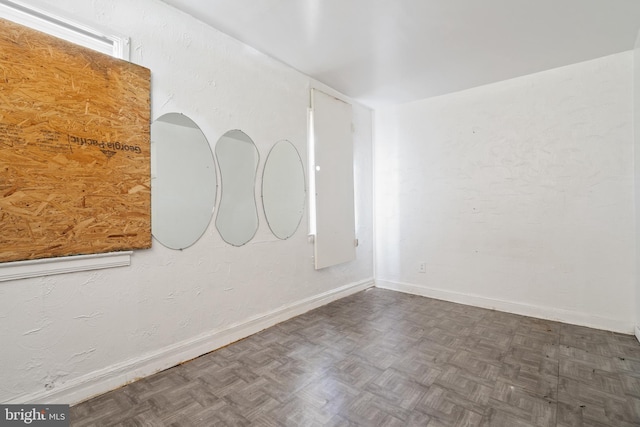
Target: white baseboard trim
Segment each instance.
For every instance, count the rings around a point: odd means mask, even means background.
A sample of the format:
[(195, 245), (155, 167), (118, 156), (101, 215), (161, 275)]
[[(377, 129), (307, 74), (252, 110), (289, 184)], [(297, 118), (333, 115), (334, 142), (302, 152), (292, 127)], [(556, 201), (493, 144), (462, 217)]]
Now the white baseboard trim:
[(270, 312), (251, 318), (222, 330), (213, 330), (195, 337), (135, 358), (103, 368), (72, 380), (52, 390), (24, 395), (7, 402), (9, 404), (37, 403), (62, 404), (75, 404), (142, 378), (192, 359), (227, 345), (306, 312), (374, 286), (373, 278), (331, 290), (279, 308)]
[(640, 342), (640, 326), (635, 326), (635, 335), (636, 339)]
[[(466, 294), (431, 288), (426, 286), (375, 279), (376, 287), (442, 300), (468, 305), (549, 320), (627, 334), (633, 334), (634, 326), (618, 319), (600, 317), (587, 313), (548, 307), (538, 306), (495, 299), (471, 294)], [(636, 327), (636, 337), (640, 332)]]

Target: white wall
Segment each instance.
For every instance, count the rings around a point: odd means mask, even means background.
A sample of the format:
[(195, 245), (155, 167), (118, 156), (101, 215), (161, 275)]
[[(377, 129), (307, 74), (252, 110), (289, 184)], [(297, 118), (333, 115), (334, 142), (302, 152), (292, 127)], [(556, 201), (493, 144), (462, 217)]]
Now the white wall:
[[(201, 240), (184, 251), (170, 251), (154, 241), (152, 250), (135, 252), (129, 267), (0, 283), (0, 402), (23, 402), (27, 401), (73, 403), (159, 369), (196, 356), (303, 311), (372, 284), (373, 271), (371, 111), (354, 104), (357, 226), (360, 241), (355, 262), (315, 272), (312, 260), (313, 249), (306, 236), (308, 228), (306, 218), (293, 238), (282, 242), (270, 233), (260, 205), (259, 232), (249, 244), (238, 249), (223, 242), (212, 223)], [(242, 129), (255, 141), (261, 156), (260, 175), (269, 149), (279, 140), (288, 139), (296, 146), (306, 163), (306, 139), (309, 86), (319, 86), (307, 77), (210, 28), (156, 0), (95, 0), (87, 3), (71, 0), (32, 0), (30, 4), (52, 10), (83, 23), (102, 26), (132, 37), (132, 61), (152, 70), (152, 118), (174, 111), (186, 114), (200, 126), (212, 146), (227, 129)], [(261, 182), (257, 181), (256, 194), (258, 201)]]
[[(632, 51), (461, 92), (375, 111), (376, 285), (459, 302), (628, 333), (632, 332), (635, 318), (634, 287), (634, 230), (632, 97)], [(426, 273), (418, 273), (420, 262), (426, 263)]]
[(634, 60), (633, 66), (634, 120), (634, 162), (635, 184), (635, 223), (636, 255), (635, 286), (636, 322), (635, 335), (640, 341), (640, 233), (639, 235), (640, 225), (640, 30), (637, 37), (633, 54)]

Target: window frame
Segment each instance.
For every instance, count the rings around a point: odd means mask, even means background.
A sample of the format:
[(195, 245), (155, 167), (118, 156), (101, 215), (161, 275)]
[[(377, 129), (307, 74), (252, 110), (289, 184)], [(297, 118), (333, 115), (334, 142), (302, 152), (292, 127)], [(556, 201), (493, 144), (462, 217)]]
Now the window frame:
[[(56, 13), (31, 6), (19, 1), (11, 0), (0, 0), (0, 18), (8, 20), (79, 45), (126, 61), (130, 61), (130, 41), (129, 37), (112, 32), (108, 33), (95, 27), (82, 24)], [(59, 274), (124, 266), (129, 266), (132, 251), (123, 251), (105, 253), (9, 262), (0, 263), (0, 282)]]

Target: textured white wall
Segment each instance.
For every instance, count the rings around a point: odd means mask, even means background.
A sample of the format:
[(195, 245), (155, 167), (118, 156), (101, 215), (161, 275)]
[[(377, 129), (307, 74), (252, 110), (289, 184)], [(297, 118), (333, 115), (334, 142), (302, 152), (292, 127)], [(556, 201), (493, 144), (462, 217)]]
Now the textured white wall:
[[(45, 401), (75, 402), (138, 376), (221, 345), (254, 330), (263, 315), (282, 313), (271, 320), (292, 315), (299, 304), (355, 284), (373, 282), (371, 112), (354, 104), (357, 225), (360, 241), (355, 262), (315, 272), (312, 260), (313, 249), (306, 236), (308, 228), (306, 217), (295, 235), (286, 242), (272, 236), (259, 205), (259, 232), (248, 245), (239, 248), (223, 243), (212, 221), (202, 239), (184, 251), (170, 251), (154, 241), (153, 249), (134, 253), (130, 267), (0, 283), (0, 402)], [(279, 140), (288, 139), (297, 147), (306, 165), (307, 110), (310, 85), (319, 86), (307, 77), (275, 61), (156, 0), (91, 0), (32, 0), (33, 5), (55, 11), (88, 25), (97, 25), (131, 36), (132, 61), (152, 70), (152, 118), (172, 111), (185, 113), (201, 127), (212, 146), (227, 129), (242, 129), (255, 141), (262, 159), (258, 172), (259, 178), (269, 149)], [(255, 187), (258, 202), (261, 181)]]
[[(427, 100), (376, 110), (375, 122), (376, 284), (382, 286), (466, 303), (630, 333), (634, 323), (634, 233), (632, 95), (632, 51)], [(420, 262), (426, 262), (426, 273), (418, 273)]]
[(640, 30), (637, 37), (633, 54), (633, 65), (634, 119), (634, 162), (635, 184), (635, 221), (636, 257), (635, 284), (636, 324), (635, 335), (640, 341), (640, 233), (639, 235), (640, 227)]

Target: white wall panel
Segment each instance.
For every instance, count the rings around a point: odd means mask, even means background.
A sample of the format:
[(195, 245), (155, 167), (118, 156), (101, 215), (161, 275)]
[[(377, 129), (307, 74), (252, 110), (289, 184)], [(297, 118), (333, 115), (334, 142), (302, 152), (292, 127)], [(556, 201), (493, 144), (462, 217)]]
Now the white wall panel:
[[(376, 282), (432, 296), (629, 333), (634, 329), (634, 235), (632, 93), (632, 51), (607, 57), (460, 92), (376, 111), (375, 149), (376, 229)], [(425, 263), (425, 273), (419, 271), (420, 263)]]
[(315, 164), (312, 171), (315, 175), (315, 208), (316, 212), (315, 241), (315, 269), (323, 268), (354, 260), (356, 256), (355, 240), (354, 191), (353, 162), (352, 114), (351, 105), (323, 92), (312, 89), (313, 136), (315, 153)]
[(634, 233), (636, 241), (635, 274), (635, 298), (636, 312), (635, 335), (640, 341), (640, 232), (640, 135), (640, 30), (636, 39), (635, 48), (633, 52), (633, 94), (634, 128), (634, 161), (635, 205), (635, 228)]

